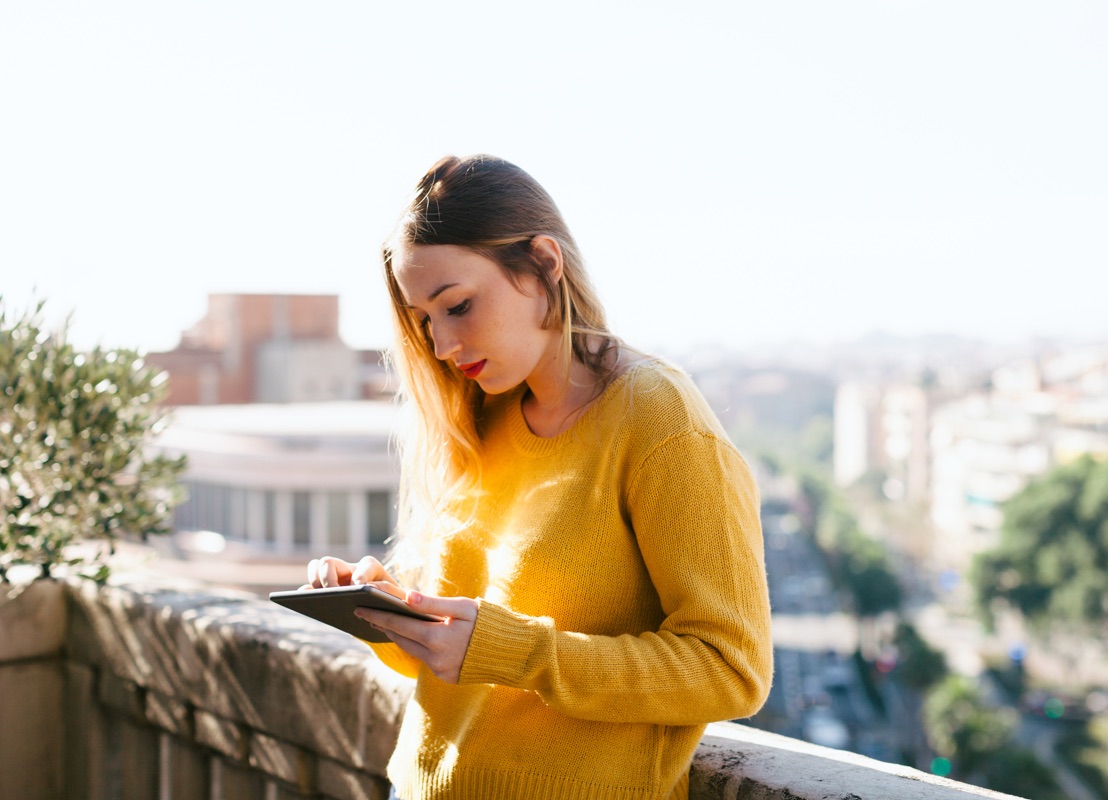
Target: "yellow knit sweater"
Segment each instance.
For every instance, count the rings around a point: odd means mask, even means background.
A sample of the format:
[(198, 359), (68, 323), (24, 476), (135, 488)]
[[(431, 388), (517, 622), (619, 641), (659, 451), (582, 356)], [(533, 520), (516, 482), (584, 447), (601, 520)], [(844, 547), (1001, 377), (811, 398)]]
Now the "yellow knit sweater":
[(635, 368), (614, 382), (569, 430), (552, 439), (531, 434), (521, 411), (522, 389), (488, 399), (483, 419), (484, 467), (476, 516), (466, 529), (447, 538), (431, 594), (479, 598), (479, 613), (457, 686), (445, 684), (393, 645), (374, 646), (385, 662), (418, 680), (388, 772), (402, 799), (438, 798), (547, 800), (686, 798), (690, 760), (707, 722), (751, 716), (764, 702), (772, 676), (769, 603), (764, 566), (757, 490), (747, 466), (688, 377), (672, 367), (653, 362)]

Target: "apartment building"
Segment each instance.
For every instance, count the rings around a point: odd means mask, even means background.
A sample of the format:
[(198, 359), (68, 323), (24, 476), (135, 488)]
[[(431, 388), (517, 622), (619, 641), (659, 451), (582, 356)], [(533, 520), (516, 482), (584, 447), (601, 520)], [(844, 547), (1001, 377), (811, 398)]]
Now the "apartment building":
[(148, 362), (165, 370), (169, 375), (167, 404), (172, 406), (250, 403), (256, 402), (273, 403), (371, 399), (389, 394), (381, 350), (355, 350), (344, 343), (339, 335), (339, 298), (335, 295), (210, 294), (206, 315), (182, 336), (179, 345), (171, 351), (147, 354)]
[(835, 397), (833, 429), (834, 440), (833, 477), (838, 486), (847, 486), (869, 475), (878, 476), (882, 482), (882, 490), (888, 500), (927, 503), (930, 480), (930, 451), (928, 441), (932, 400), (931, 392), (919, 384), (846, 381), (838, 386)]
[(888, 500), (925, 503), (934, 533), (931, 549), (933, 567), (963, 572), (975, 554), (995, 547), (999, 540), (1004, 503), (1036, 477), (1087, 452), (1108, 459), (1108, 347), (1086, 347), (1012, 362), (992, 371), (987, 386), (953, 396), (912, 384), (846, 381), (837, 389), (834, 426), (834, 478), (839, 485), (848, 485), (868, 475), (881, 477)]

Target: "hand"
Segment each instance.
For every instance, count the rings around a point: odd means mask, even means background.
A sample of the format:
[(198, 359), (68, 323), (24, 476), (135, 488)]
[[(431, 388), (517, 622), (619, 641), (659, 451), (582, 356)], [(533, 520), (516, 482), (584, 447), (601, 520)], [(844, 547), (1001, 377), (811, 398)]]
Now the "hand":
[(333, 587), (357, 584), (371, 584), (400, 598), (404, 599), (404, 592), (394, 578), (388, 574), (379, 560), (370, 556), (363, 557), (356, 565), (334, 557), (327, 556), (309, 561), (307, 569), (308, 583), (299, 588), (304, 589)]
[(444, 682), (456, 684), (474, 629), (479, 606), (476, 600), (464, 597), (448, 598), (424, 595), (413, 591), (407, 593), (406, 602), (419, 611), (444, 618), (442, 622), (429, 622), (396, 614), (365, 608), (356, 609), (356, 614), (384, 633), (404, 651), (427, 664), (435, 676)]

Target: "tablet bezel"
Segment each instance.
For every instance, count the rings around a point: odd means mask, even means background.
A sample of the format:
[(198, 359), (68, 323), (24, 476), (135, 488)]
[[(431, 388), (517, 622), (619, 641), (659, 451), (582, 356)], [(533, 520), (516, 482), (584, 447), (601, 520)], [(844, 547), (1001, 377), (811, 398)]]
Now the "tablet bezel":
[(416, 611), (404, 601), (374, 586), (361, 584), (347, 586), (270, 592), (270, 600), (286, 608), (317, 620), (365, 641), (382, 643), (390, 641), (384, 633), (375, 629), (367, 622), (354, 614), (355, 609), (361, 607), (396, 613), (426, 621), (441, 622), (441, 618)]

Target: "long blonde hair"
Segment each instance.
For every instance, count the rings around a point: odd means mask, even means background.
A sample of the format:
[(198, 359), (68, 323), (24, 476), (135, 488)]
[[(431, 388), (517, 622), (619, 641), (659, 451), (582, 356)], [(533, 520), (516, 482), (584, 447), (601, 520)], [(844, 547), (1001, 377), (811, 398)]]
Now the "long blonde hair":
[[(454, 365), (435, 357), (432, 339), (417, 313), (408, 307), (393, 272), (394, 252), (406, 245), (454, 245), (467, 247), (496, 262), (516, 285), (527, 275), (537, 278), (547, 297), (548, 311), (542, 327), (560, 326), (567, 372), (572, 360), (584, 364), (601, 386), (611, 377), (610, 351), (619, 344), (608, 328), (603, 308), (587, 275), (579, 249), (553, 199), (528, 173), (508, 161), (483, 154), (462, 158), (447, 156), (436, 163), (421, 179), (382, 251), (385, 279), (391, 296), (395, 341), (389, 360), (399, 374), (409, 422), (397, 438), (401, 456), (400, 515), (389, 564), (410, 581), (418, 581), (427, 558), (434, 555), (436, 535), (465, 524), (467, 516), (458, 501), (472, 498), (480, 477), (480, 415), (485, 395), (476, 382), (468, 380)], [(557, 282), (531, 244), (540, 235), (553, 238), (560, 246), (563, 261), (561, 278)]]

